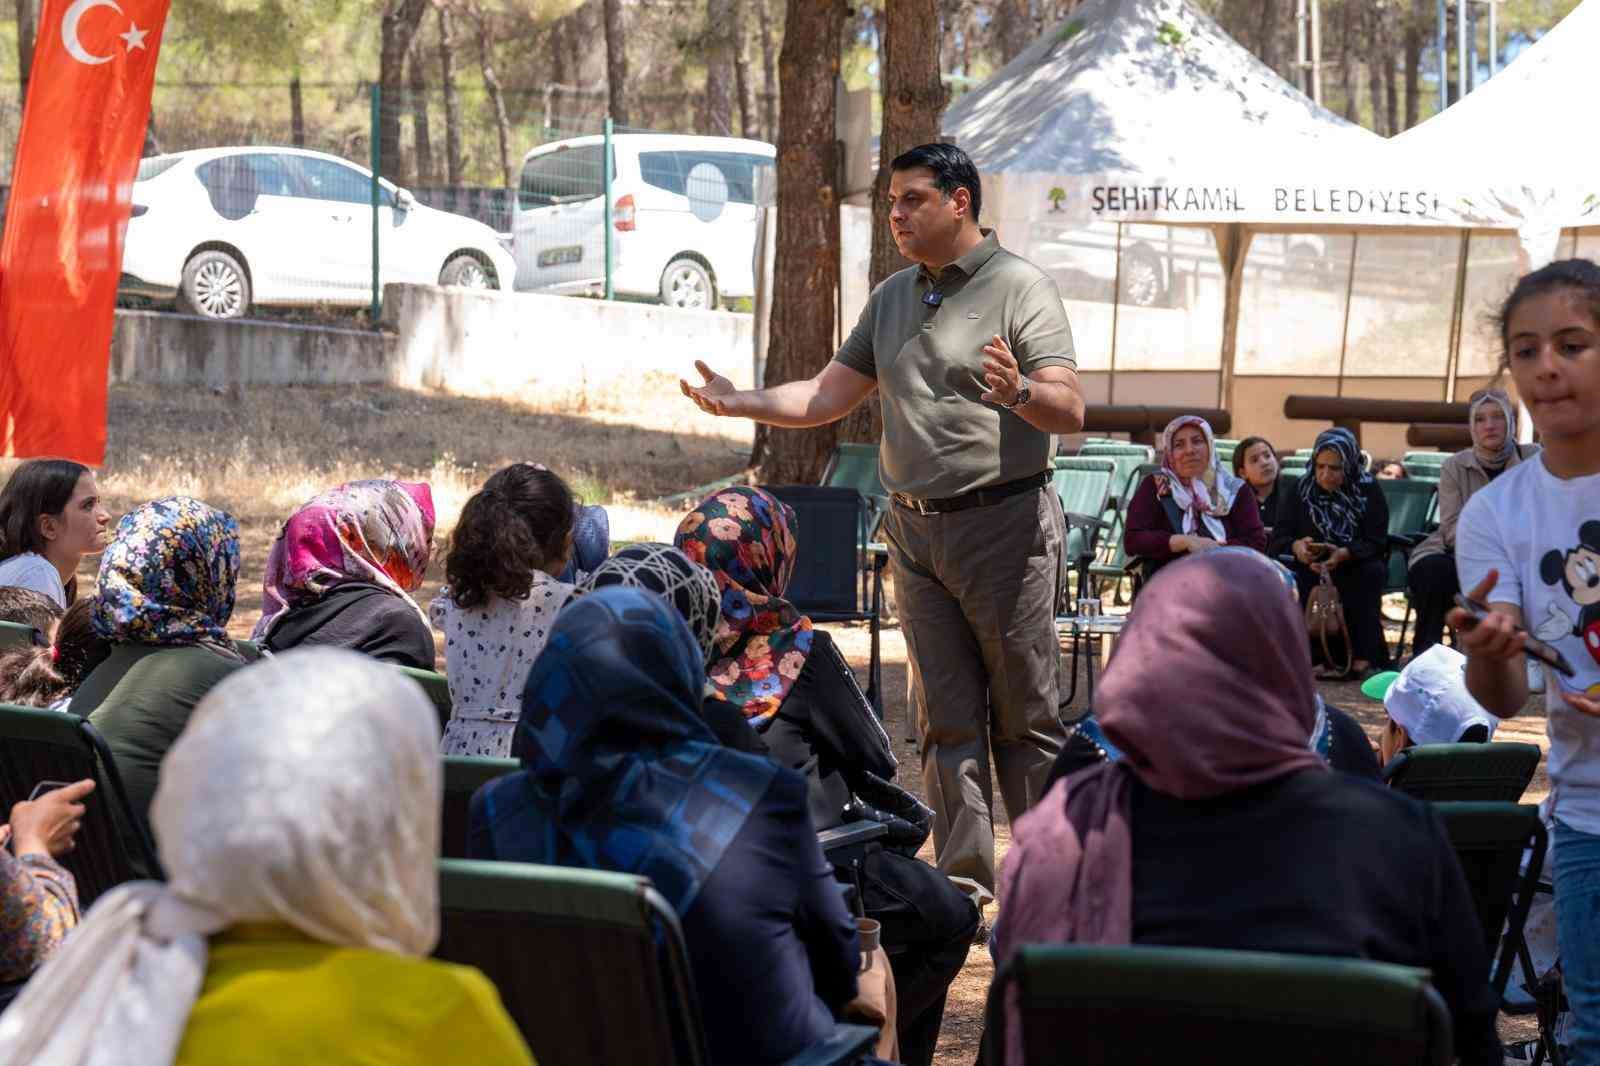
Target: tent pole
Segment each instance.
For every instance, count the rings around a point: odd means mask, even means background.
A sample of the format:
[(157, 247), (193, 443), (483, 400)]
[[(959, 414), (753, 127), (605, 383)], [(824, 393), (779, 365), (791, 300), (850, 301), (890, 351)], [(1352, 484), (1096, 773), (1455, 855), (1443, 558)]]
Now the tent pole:
[(1459, 359), (1461, 342), (1464, 331), (1464, 304), (1471, 231), (1467, 230), (1462, 233), (1458, 255), (1458, 264), (1452, 310), (1452, 321), (1447, 359), (1444, 400), (1449, 403), (1455, 396), (1459, 371)]
[(1497, 0), (1490, 0), (1488, 14), (1488, 55), (1489, 77), (1494, 77), (1498, 70), (1497, 57)]
[(1253, 234), (1239, 223), (1213, 228), (1225, 281), (1224, 314), (1219, 379), (1218, 407), (1231, 413), (1234, 407), (1238, 325), (1242, 290), (1243, 270)]
[(1448, 44), (1446, 0), (1437, 0), (1436, 11), (1438, 66), (1439, 93), (1440, 97), (1439, 110), (1444, 111), (1450, 105), (1448, 81)]
[(1468, 81), (1467, 58), (1468, 51), (1467, 38), (1467, 0), (1457, 0), (1457, 100), (1464, 98), (1468, 91)]
[(1348, 336), (1353, 289), (1353, 282), (1359, 247), (1359, 233), (1353, 235), (1350, 256), (1350, 263), (1347, 274), (1347, 282), (1341, 338), (1341, 349), (1339, 358), (1336, 396), (1343, 396), (1343, 392)]
[(1108, 405), (1115, 403), (1115, 383), (1117, 340), (1121, 294), (1122, 260), (1122, 239), (1123, 225), (1119, 220), (1116, 224), (1116, 264), (1114, 274), (1112, 331), (1108, 380)]
[(1313, 90), (1311, 99), (1320, 106), (1323, 102), (1322, 91), (1322, 80), (1319, 0), (1310, 0), (1311, 69)]

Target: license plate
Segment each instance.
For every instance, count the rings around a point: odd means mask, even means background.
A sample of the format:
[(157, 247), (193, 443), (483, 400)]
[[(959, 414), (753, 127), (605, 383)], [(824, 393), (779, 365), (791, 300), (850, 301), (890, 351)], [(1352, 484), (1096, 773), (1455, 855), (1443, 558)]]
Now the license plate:
[(545, 249), (538, 254), (537, 261), (539, 267), (547, 267), (580, 262), (583, 256), (583, 247), (578, 245)]

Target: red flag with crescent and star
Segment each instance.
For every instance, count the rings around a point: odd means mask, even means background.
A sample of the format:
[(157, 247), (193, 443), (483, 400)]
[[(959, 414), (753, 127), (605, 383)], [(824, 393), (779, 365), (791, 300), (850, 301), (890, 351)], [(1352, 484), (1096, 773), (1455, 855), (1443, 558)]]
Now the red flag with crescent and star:
[(107, 381), (116, 296), (133, 184), (146, 135), (158, 49), (170, 0), (44, 0), (16, 155), (0, 255), (0, 455), (25, 457), (51, 455), (99, 466), (105, 453)]

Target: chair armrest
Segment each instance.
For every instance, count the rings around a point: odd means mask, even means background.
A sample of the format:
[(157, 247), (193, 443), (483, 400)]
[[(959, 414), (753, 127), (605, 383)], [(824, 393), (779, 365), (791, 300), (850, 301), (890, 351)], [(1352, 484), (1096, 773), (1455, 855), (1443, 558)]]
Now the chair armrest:
[(1069, 526), (1078, 526), (1087, 528), (1093, 531), (1109, 529), (1113, 524), (1097, 517), (1071, 512), (1064, 512), (1066, 520)]
[(781, 1066), (831, 1066), (853, 1062), (870, 1051), (879, 1039), (879, 1030), (869, 1026), (846, 1024), (838, 1024), (832, 1034), (820, 1043), (808, 1048), (787, 1060)]
[(1427, 534), (1420, 532), (1399, 534), (1391, 533), (1387, 535), (1387, 543), (1390, 548), (1400, 548), (1410, 551), (1426, 539)]
[(862, 820), (817, 832), (818, 842), (825, 855), (837, 850), (862, 845), (887, 835), (888, 829), (884, 824), (869, 820)]

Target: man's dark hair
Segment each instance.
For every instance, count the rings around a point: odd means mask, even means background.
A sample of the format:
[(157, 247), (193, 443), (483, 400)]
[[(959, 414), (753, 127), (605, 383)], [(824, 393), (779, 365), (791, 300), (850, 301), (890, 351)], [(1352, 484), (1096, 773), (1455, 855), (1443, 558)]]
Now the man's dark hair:
[(979, 222), (982, 198), (980, 178), (976, 168), (966, 153), (956, 145), (945, 143), (931, 143), (918, 146), (896, 157), (890, 164), (891, 173), (917, 168), (928, 168), (933, 174), (935, 183), (945, 201), (959, 188), (966, 188), (970, 195), (971, 216), (974, 223)]

